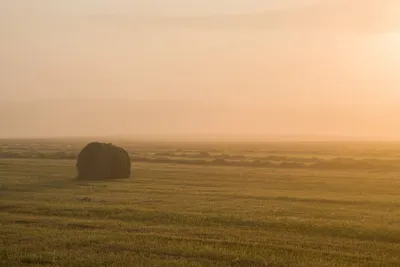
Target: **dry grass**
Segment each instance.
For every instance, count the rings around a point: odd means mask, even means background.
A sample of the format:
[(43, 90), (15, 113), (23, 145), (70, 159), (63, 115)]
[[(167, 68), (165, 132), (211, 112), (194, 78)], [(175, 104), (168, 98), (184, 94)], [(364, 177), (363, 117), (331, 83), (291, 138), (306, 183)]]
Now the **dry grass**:
[(84, 182), (75, 180), (74, 160), (2, 159), (0, 163), (0, 266), (7, 266), (355, 266), (400, 266), (400, 181), (396, 172), (346, 171), (271, 169), (225, 166), (200, 166), (139, 163), (133, 164), (133, 178), (106, 182)]

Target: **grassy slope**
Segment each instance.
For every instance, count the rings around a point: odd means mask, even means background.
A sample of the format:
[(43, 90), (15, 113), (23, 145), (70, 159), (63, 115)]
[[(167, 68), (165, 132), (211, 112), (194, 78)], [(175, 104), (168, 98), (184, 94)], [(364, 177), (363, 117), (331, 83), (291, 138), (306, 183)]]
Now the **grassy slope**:
[(33, 266), (251, 266), (400, 266), (400, 210), (398, 206), (400, 182), (394, 173), (384, 173), (289, 170), (147, 164), (134, 164), (134, 179), (108, 182), (79, 182), (74, 180), (74, 161), (56, 160), (2, 159), (0, 163), (0, 266), (20, 266), (29, 264)]

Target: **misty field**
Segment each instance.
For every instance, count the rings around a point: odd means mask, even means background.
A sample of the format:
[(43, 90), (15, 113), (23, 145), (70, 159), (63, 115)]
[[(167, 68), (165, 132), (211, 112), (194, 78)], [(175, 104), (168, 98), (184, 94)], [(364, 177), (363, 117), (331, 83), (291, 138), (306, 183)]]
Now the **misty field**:
[(124, 143), (133, 160), (133, 178), (108, 181), (77, 181), (74, 159), (85, 141), (54, 140), (45, 142), (38, 140), (20, 141), (5, 140), (0, 143), (0, 266), (6, 266), (347, 266), (400, 266), (400, 146), (396, 144), (324, 144), (300, 143), (248, 144)]

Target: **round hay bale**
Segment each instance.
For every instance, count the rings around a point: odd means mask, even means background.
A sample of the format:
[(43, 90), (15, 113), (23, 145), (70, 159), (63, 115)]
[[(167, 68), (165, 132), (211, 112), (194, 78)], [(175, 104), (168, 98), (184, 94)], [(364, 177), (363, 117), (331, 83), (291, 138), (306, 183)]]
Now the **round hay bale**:
[(111, 168), (110, 172), (111, 174), (111, 178), (126, 178), (130, 177), (131, 173), (131, 160), (128, 153), (123, 148), (111, 145)]
[(93, 142), (86, 145), (78, 155), (76, 167), (78, 172), (78, 179), (83, 179), (87, 180), (96, 179), (123, 178), (128, 178), (131, 174), (131, 160), (127, 152), (123, 148), (110, 144), (97, 142)]

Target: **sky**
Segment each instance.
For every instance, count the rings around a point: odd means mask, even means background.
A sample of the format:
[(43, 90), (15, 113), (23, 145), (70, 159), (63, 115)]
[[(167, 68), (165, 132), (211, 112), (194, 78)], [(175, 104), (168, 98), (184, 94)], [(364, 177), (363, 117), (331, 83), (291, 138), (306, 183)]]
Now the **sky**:
[(207, 0), (171, 0), (167, 1), (161, 0), (79, 0), (62, 1), (42, 0), (33, 1), (23, 0), (1, 0), (0, 5), (2, 12), (8, 12), (12, 11), (16, 13), (20, 12), (33, 13), (75, 13), (106, 13), (129, 14), (152, 14), (185, 15), (214, 14), (251, 12), (267, 9), (273, 9), (297, 6), (319, 2), (322, 0), (282, 0), (278, 1), (274, 0), (221, 0), (217, 1)]
[(395, 15), (400, 5), (397, 1), (343, 1), (261, 1), (251, 0), (211, 1), (156, 0), (138, 1), (98, 1), (2, 0), (0, 4), (0, 119), (5, 126), (0, 133), (0, 137), (60, 136), (109, 134), (128, 135), (266, 135), (334, 135), (400, 139), (400, 127), (395, 124), (393, 114), (399, 114), (400, 80), (398, 73), (400, 66), (400, 22)]

